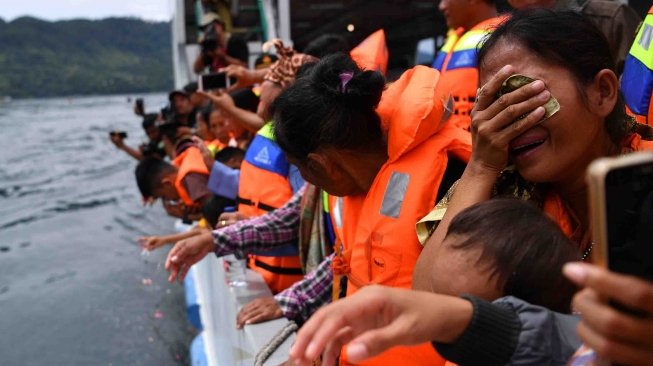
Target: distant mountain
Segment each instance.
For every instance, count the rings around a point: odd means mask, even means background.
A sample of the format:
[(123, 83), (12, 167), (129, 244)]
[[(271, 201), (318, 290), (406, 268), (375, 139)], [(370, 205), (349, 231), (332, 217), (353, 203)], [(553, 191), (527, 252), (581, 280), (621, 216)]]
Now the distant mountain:
[(7, 23), (0, 18), (0, 96), (23, 97), (36, 97), (157, 91), (164, 91), (172, 88), (173, 82), (170, 31), (170, 23), (144, 21), (132, 18), (109, 18), (101, 20), (74, 20), (51, 22), (29, 17), (21, 17)]

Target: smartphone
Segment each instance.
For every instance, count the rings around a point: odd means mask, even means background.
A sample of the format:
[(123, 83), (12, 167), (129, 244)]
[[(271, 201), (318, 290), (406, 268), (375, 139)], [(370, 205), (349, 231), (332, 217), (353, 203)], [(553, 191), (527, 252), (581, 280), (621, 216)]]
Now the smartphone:
[(201, 75), (198, 82), (198, 89), (202, 91), (207, 91), (219, 89), (224, 89), (228, 88), (231, 84), (231, 82), (226, 73), (215, 73), (209, 74)]
[(142, 98), (137, 98), (135, 101), (135, 109), (138, 114), (144, 114), (144, 102)]
[(594, 242), (592, 258), (595, 263), (613, 271), (636, 276), (653, 282), (653, 152), (639, 152), (612, 158), (601, 158), (589, 165), (588, 172), (592, 231)]
[(122, 139), (126, 139), (128, 135), (127, 136), (127, 132), (121, 131), (112, 131), (108, 134), (110, 134), (110, 136), (118, 136)]

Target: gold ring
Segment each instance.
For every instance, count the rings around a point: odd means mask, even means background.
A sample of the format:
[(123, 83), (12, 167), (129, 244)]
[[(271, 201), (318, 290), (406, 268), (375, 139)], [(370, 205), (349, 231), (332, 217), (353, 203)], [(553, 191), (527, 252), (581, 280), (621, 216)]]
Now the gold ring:
[(226, 220), (221, 220), (220, 222), (221, 226), (226, 226)]

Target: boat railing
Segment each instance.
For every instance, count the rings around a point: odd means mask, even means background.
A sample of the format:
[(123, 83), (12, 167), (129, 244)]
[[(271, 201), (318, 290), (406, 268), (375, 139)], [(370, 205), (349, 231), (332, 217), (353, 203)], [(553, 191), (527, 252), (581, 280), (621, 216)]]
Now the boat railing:
[[(200, 332), (191, 345), (191, 357), (193, 365), (219, 366), (253, 366), (256, 355), (290, 323), (285, 318), (246, 326), (242, 329), (236, 329), (236, 317), (239, 310), (251, 300), (265, 296), (271, 296), (271, 292), (260, 275), (250, 269), (246, 270), (246, 285), (241, 287), (228, 286), (228, 274), (225, 270), (225, 259), (208, 254), (204, 259), (192, 267), (185, 281), (186, 298), (189, 322), (195, 326)], [(196, 26), (192, 24), (193, 11), (187, 12), (190, 6), (197, 6), (197, 0), (175, 0), (175, 11), (172, 22), (172, 44), (175, 87), (179, 88), (197, 78), (192, 68), (193, 61), (200, 52), (199, 45), (187, 41), (186, 32), (195, 32)], [(290, 347), (295, 338), (291, 335), (274, 351), (263, 365), (278, 365), (286, 361)], [(289, 11), (287, 0), (280, 1), (286, 5), (283, 14), (279, 14), (269, 0), (258, 1), (263, 6), (265, 19), (273, 20)], [(249, 42), (250, 58), (260, 51), (260, 43)], [(176, 230), (182, 232), (190, 228), (179, 221), (176, 225)], [(266, 25), (271, 31), (277, 28), (277, 22), (270, 22)], [(289, 29), (281, 31), (282, 35), (289, 35)], [(197, 34), (189, 34), (192, 41)]]
[[(245, 282), (243, 286), (230, 286), (231, 275), (226, 269), (225, 261), (236, 259), (229, 257), (219, 258), (213, 255), (208, 255), (192, 267), (185, 281), (186, 300), (189, 320), (200, 332), (191, 345), (192, 365), (221, 366), (225, 365), (252, 366), (257, 355), (289, 322), (283, 318), (257, 324), (246, 325), (241, 329), (236, 329), (236, 316), (241, 307), (257, 298), (273, 295), (259, 273), (246, 269)], [(287, 360), (290, 347), (295, 338), (293, 334), (281, 343), (263, 365), (279, 365)], [(176, 227), (177, 231), (186, 231), (191, 227), (177, 222)]]

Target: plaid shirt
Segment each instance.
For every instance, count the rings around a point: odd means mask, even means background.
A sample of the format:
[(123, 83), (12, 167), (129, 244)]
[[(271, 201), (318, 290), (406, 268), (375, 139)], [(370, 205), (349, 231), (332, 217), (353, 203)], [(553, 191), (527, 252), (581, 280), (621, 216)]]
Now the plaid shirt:
[(297, 245), (299, 233), (300, 211), (300, 202), (305, 189), (301, 189), (282, 207), (264, 215), (237, 222), (231, 225), (213, 231), (213, 235), (215, 247), (214, 252), (218, 257), (223, 256), (237, 252), (242, 253), (253, 253), (276, 248), (287, 245)]
[(301, 323), (305, 321), (322, 306), (331, 302), (333, 279), (333, 273), (331, 265), (334, 255), (334, 253), (324, 259), (314, 270), (306, 275), (303, 280), (297, 282), (287, 289), (274, 296), (286, 318)]
[[(304, 189), (300, 189), (284, 206), (265, 215), (241, 221), (229, 226), (213, 231), (213, 235), (215, 247), (214, 252), (217, 256), (224, 256), (235, 252), (248, 253), (259, 250), (271, 249), (290, 244), (297, 245), (299, 233), (300, 211), (300, 204)], [(324, 259), (315, 270), (307, 274), (301, 281), (274, 296), (286, 318), (302, 322), (308, 319), (317, 309), (331, 301), (331, 296), (333, 277), (331, 266), (333, 255)]]

